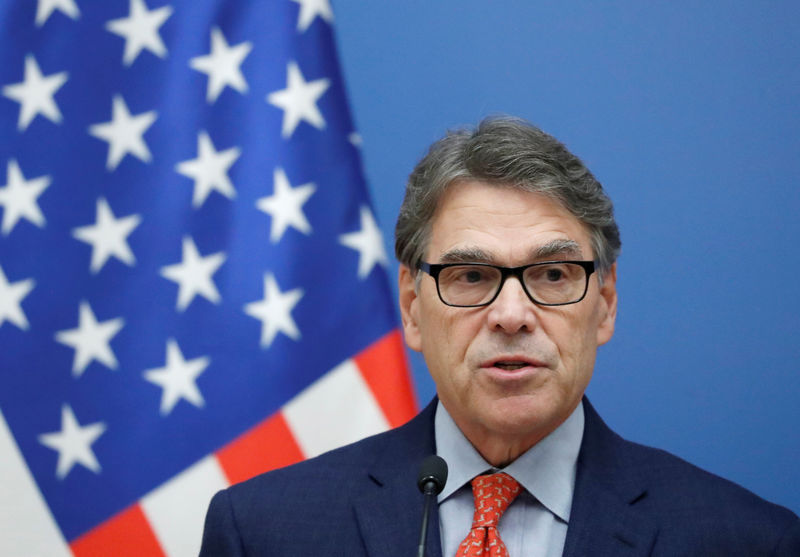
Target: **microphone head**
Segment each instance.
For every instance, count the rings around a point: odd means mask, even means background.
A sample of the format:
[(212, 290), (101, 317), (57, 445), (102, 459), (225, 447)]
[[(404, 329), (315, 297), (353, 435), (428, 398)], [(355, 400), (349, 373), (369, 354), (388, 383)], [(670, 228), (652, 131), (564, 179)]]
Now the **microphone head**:
[(423, 460), (419, 471), (417, 483), (421, 492), (428, 493), (439, 494), (445, 486), (448, 474), (448, 468), (445, 460), (437, 455), (430, 455)]

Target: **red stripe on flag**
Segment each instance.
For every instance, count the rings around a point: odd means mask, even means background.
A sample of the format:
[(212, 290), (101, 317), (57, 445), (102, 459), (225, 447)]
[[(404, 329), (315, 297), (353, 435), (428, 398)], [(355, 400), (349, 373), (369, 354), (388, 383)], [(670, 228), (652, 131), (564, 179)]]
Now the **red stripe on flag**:
[(217, 459), (231, 484), (241, 482), (264, 472), (289, 465), (303, 460), (304, 456), (281, 413), (277, 412), (272, 416), (242, 435), (222, 449), (216, 453)]
[(396, 427), (410, 420), (417, 413), (417, 407), (411, 383), (402, 339), (399, 331), (395, 330), (382, 338), (357, 355), (354, 359), (362, 375), (372, 391), (387, 419), (391, 427)]
[(118, 557), (164, 557), (165, 555), (148, 522), (140, 506), (135, 504), (75, 540), (70, 544), (71, 550), (76, 557), (103, 557), (111, 555)]

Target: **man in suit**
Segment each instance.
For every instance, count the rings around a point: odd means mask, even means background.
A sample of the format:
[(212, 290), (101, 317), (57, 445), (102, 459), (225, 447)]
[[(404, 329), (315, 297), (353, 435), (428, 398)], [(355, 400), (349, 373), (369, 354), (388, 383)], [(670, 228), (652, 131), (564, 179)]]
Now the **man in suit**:
[(437, 399), (405, 426), (230, 488), (217, 494), (208, 509), (202, 555), (342, 555), (399, 556), (415, 554), (423, 500), (415, 485), (420, 462), (434, 452), (446, 459), (451, 473), (432, 516), (426, 554), (463, 557), (468, 555), (553, 556), (800, 555), (800, 520), (790, 511), (765, 501), (734, 484), (703, 471), (667, 453), (625, 441), (607, 428), (584, 395), (593, 371), (597, 347), (612, 338), (617, 308), (616, 262), (621, 243), (610, 200), (584, 164), (555, 139), (521, 120), (502, 118), (483, 121), (477, 129), (454, 132), (435, 143), (410, 176), (396, 231), (401, 316), (407, 345), (422, 352), (437, 388)]

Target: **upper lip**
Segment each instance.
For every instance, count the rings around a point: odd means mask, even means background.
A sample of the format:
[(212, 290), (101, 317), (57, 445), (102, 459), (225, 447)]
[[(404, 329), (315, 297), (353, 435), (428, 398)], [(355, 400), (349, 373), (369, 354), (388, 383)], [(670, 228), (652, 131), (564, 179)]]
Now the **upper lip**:
[(494, 367), (500, 363), (509, 363), (522, 364), (535, 367), (545, 367), (544, 363), (538, 360), (530, 358), (526, 356), (512, 355), (503, 355), (484, 361), (481, 365), (481, 367)]

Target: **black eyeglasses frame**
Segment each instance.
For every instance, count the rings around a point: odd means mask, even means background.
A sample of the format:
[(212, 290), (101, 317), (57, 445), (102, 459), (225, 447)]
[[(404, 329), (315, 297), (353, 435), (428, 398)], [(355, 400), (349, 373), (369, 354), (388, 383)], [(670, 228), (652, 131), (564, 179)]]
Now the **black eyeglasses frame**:
[[(489, 305), (497, 298), (509, 276), (516, 276), (524, 292), (534, 304), (547, 307), (570, 305), (583, 301), (588, 291), (588, 285), (590, 277), (596, 270), (596, 262), (580, 260), (551, 260), (538, 262), (516, 267), (506, 267), (485, 263), (469, 262), (433, 264), (422, 261), (418, 266), (418, 269), (430, 275), (435, 281), (439, 298), (446, 306), (464, 308), (484, 307)], [(555, 303), (546, 303), (536, 300), (528, 290), (523, 279), (523, 274), (526, 269), (537, 266), (552, 264), (565, 264), (577, 264), (584, 269), (586, 278), (583, 294), (578, 299), (569, 302)], [(480, 304), (466, 305), (460, 305), (449, 303), (443, 298), (439, 286), (439, 275), (445, 268), (469, 265), (493, 268), (501, 271), (501, 277), (499, 285), (493, 297), (486, 302)]]

